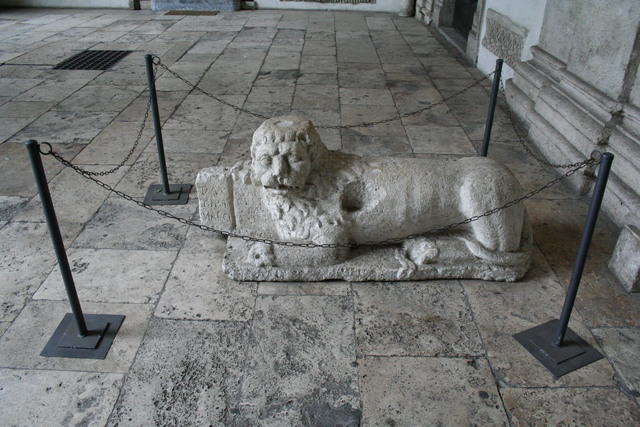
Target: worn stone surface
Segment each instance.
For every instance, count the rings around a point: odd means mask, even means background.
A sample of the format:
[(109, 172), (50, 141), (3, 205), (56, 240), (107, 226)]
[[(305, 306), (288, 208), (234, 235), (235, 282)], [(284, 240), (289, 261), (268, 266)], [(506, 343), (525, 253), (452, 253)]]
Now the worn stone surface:
[(407, 138), (403, 136), (378, 136), (364, 135), (357, 131), (349, 129), (342, 129), (342, 141), (343, 149), (342, 151), (362, 156), (380, 155), (397, 156), (410, 156), (413, 151), (411, 146)]
[(407, 134), (415, 153), (463, 154), (471, 155), (475, 155), (476, 152), (463, 130), (457, 127), (439, 126), (415, 126), (406, 126)]
[(474, 322), (462, 288), (458, 282), (452, 281), (436, 282), (403, 283), (357, 284), (353, 287), (356, 307), (356, 330), (359, 354), (389, 356), (477, 356), (483, 353), (480, 336)]
[[(70, 312), (68, 301), (31, 301), (22, 311), (18, 317), (0, 339), (0, 366), (11, 368), (69, 370), (79, 370), (83, 371), (125, 373), (129, 370), (141, 342), (149, 320), (152, 314), (151, 305), (141, 304), (102, 304), (86, 302), (82, 304), (85, 313), (102, 314), (120, 314), (126, 316), (105, 360), (58, 358), (41, 358), (40, 353), (66, 313)], [(16, 348), (22, 350), (17, 353)]]
[[(148, 151), (142, 154), (127, 172), (123, 179), (117, 185), (117, 189), (135, 197), (144, 198), (151, 184), (161, 184), (160, 172), (155, 142), (149, 144)], [(170, 184), (193, 184), (198, 171), (203, 167), (218, 163), (218, 154), (183, 152), (175, 152), (165, 151), (165, 159), (167, 167), (168, 178)], [(189, 195), (190, 199), (194, 199), (198, 197), (194, 188)]]
[[(472, 312), (447, 311), (439, 322), (424, 322), (426, 315), (438, 313), (439, 288), (456, 289), (455, 283), (234, 282), (220, 272), (223, 247), (217, 238), (155, 215), (114, 197), (93, 196), (95, 185), (68, 171), (50, 157), (42, 156), (69, 253), (119, 254), (94, 261), (76, 279), (86, 313), (127, 313), (123, 328), (107, 361), (43, 359), (38, 354), (68, 308), (67, 301), (31, 299), (39, 288), (52, 298), (62, 298), (59, 285), (50, 288), (40, 286), (48, 276), (57, 280), (56, 264), (45, 225), (35, 208), (37, 193), (25, 148), (9, 142), (0, 144), (0, 368), (29, 373), (12, 383), (9, 405), (1, 405), (3, 424), (104, 424), (119, 391), (123, 392), (109, 424), (125, 425), (384, 425), (390, 419), (398, 425), (505, 423), (495, 405), (495, 383), (515, 415), (511, 424), (550, 424), (569, 413), (576, 423), (634, 425), (640, 421), (619, 389), (634, 397), (640, 295), (626, 293), (606, 266), (619, 233), (602, 214), (599, 220), (570, 326), (590, 340), (588, 325), (610, 364), (604, 360), (556, 383), (528, 353), (519, 352), (511, 334), (558, 316), (563, 293), (560, 285), (568, 283), (588, 204), (570, 187), (554, 186), (526, 202), (537, 245), (552, 268), (535, 268), (520, 285), (464, 283), (465, 291), (445, 293), (455, 307), (464, 307), (468, 298)], [(474, 155), (484, 130), (490, 81), (488, 79), (443, 104), (432, 104), (465, 88), (482, 76), (454, 51), (445, 47), (434, 30), (413, 19), (381, 14), (261, 10), (212, 16), (172, 16), (146, 10), (4, 8), (0, 21), (0, 141), (22, 141), (31, 135), (49, 141), (76, 141), (52, 147), (68, 159), (94, 170), (107, 170), (122, 161), (132, 146), (148, 101), (143, 53), (157, 54), (163, 62), (216, 97), (268, 117), (294, 112), (310, 117), (316, 126), (356, 125), (355, 129), (317, 129), (327, 148), (367, 156), (419, 157), (439, 161)], [(184, 178), (193, 180), (196, 168), (248, 160), (252, 134), (262, 120), (226, 107), (159, 69), (157, 87), (170, 173), (185, 171)], [(512, 126), (502, 104), (496, 112), (489, 156), (512, 171), (526, 192), (539, 187), (557, 176), (551, 168), (539, 165), (515, 143)], [(356, 346), (383, 349), (400, 342), (408, 354), (429, 344), (421, 339), (436, 330), (447, 348), (466, 347), (477, 341), (454, 341), (461, 327), (467, 328), (469, 315), (482, 336), (477, 358), (440, 356), (358, 358)], [(110, 284), (97, 279), (139, 270), (135, 254), (175, 258), (165, 286), (158, 288), (161, 277), (144, 273), (151, 284), (110, 291)], [(137, 165), (121, 186), (141, 198), (147, 178), (157, 181), (152, 123), (148, 121), (143, 138), (122, 172)], [(81, 49), (134, 49), (136, 51), (108, 71), (52, 70), (51, 64)], [(356, 340), (356, 314), (377, 334), (375, 340)], [(94, 297), (126, 300), (128, 295), (151, 304), (95, 304), (83, 299)], [(111, 392), (102, 380), (101, 370), (123, 376), (131, 381), (123, 390), (117, 380)], [(633, 166), (616, 153), (615, 176), (634, 179)], [(364, 126), (362, 124), (429, 107), (428, 110), (380, 125)], [(535, 401), (511, 397), (534, 389), (512, 389), (506, 381), (537, 389)], [(548, 7), (561, 22), (574, 16), (571, 6)], [(129, 369), (143, 335), (154, 337), (138, 356), (144, 363)], [(197, 199), (186, 207), (167, 207), (166, 210), (193, 218)], [(635, 133), (633, 111), (625, 107), (623, 132)], [(614, 130), (608, 147), (623, 149), (627, 137)], [(50, 391), (41, 378), (60, 375), (82, 382), (54, 382)], [(134, 284), (142, 280), (129, 273), (118, 284)], [(415, 326), (426, 326), (417, 340), (410, 333)], [(555, 44), (560, 50), (574, 42), (566, 37)], [(485, 354), (489, 355), (495, 375), (487, 374)], [(399, 318), (407, 328), (386, 328)], [(578, 392), (587, 391), (592, 400), (582, 400)], [(153, 312), (156, 326), (146, 333)], [(634, 32), (617, 32), (632, 41)], [(102, 178), (114, 184), (120, 175)], [(637, 99), (637, 82), (629, 99)], [(108, 113), (84, 111), (103, 107)], [(173, 154), (185, 154), (177, 165)], [(614, 195), (615, 179), (606, 191)], [(421, 127), (421, 138), (410, 127)], [(617, 13), (613, 7), (603, 17)], [(461, 151), (468, 154), (436, 154)]]
[[(11, 222), (0, 230), (0, 320), (11, 321), (19, 314), (29, 296), (35, 292), (54, 266), (56, 258), (50, 242), (46, 225), (42, 223), (25, 223)], [(63, 233), (63, 239), (68, 245), (78, 233), (80, 228), (79, 224), (64, 224), (61, 229)]]
[[(104, 164), (117, 165), (124, 161), (136, 140), (141, 126), (142, 118), (141, 116), (137, 123), (114, 121), (99, 132), (82, 150), (74, 160), (74, 163), (86, 165), (97, 164)], [(149, 120), (141, 135), (137, 146), (132, 154), (125, 164), (130, 165), (137, 160), (141, 153), (149, 143), (152, 137), (151, 123)], [(104, 167), (100, 170), (105, 170), (111, 168)]]
[(136, 425), (140, 426), (173, 425), (195, 426), (204, 424), (227, 425), (234, 422), (239, 413), (241, 402), (239, 395), (244, 362), (243, 354), (247, 351), (248, 330), (244, 324), (235, 322), (211, 323), (157, 319), (152, 321), (110, 420), (109, 425)]
[[(236, 110), (226, 105), (221, 104), (210, 98), (195, 91), (185, 99), (165, 125), (167, 129), (194, 129), (217, 130), (231, 130), (238, 114)], [(243, 96), (234, 95), (232, 96), (221, 96), (222, 99), (234, 105), (242, 105), (244, 98)]]
[[(225, 131), (220, 131), (176, 129), (168, 129), (162, 132), (163, 142), (165, 153), (187, 153), (210, 154), (221, 153), (226, 143), (230, 133)], [(147, 151), (151, 151), (157, 154), (157, 147), (155, 142), (155, 138), (151, 138), (151, 142), (147, 147)]]
[(367, 357), (360, 360), (359, 370), (363, 405), (363, 425), (410, 425), (418, 420), (421, 425), (509, 425), (487, 361), (483, 359), (390, 357)]
[(201, 172), (196, 182), (200, 200), (200, 218), (205, 224), (268, 239), (323, 244), (361, 243), (395, 238), (401, 240), (398, 248), (362, 248), (352, 252), (345, 248), (308, 248), (290, 250), (283, 246), (230, 240), (224, 266), (226, 272), (235, 280), (259, 280), (312, 281), (343, 278), (350, 281), (440, 278), (475, 278), (513, 281), (525, 274), (529, 261), (530, 230), (522, 207), (518, 206), (473, 223), (464, 234), (443, 234), (402, 241), (405, 236), (421, 233), (488, 210), (516, 198), (521, 192), (519, 184), (509, 172), (486, 158), (469, 158), (445, 161), (441, 160), (361, 157), (328, 151), (311, 122), (296, 114), (266, 120), (254, 134), (251, 149), (251, 163), (241, 161), (231, 168), (209, 168)]
[(593, 330), (593, 334), (612, 363), (625, 388), (636, 397), (640, 397), (640, 373), (637, 367), (640, 354), (640, 347), (639, 343), (640, 331), (634, 328), (598, 328)]
[(516, 426), (533, 425), (629, 425), (636, 424), (640, 414), (637, 404), (619, 390), (607, 388), (555, 388), (533, 389), (514, 389), (508, 388), (501, 391), (505, 406), (510, 413), (512, 424)]
[(100, 110), (86, 111), (81, 109), (74, 111), (50, 111), (44, 114), (12, 138), (13, 142), (23, 142), (29, 139), (59, 143), (82, 144), (86, 144), (111, 122), (117, 113), (111, 112), (104, 112)]
[[(88, 186), (86, 180), (69, 168), (65, 168), (49, 182), (50, 193), (56, 209), (56, 215), (65, 222), (84, 223), (90, 220), (109, 195), (107, 191), (96, 185)], [(15, 217), (15, 221), (46, 221), (40, 197), (36, 196), (29, 201)], [(108, 185), (114, 186), (121, 180), (128, 168), (124, 167), (110, 175), (100, 179)], [(108, 168), (103, 166), (86, 166), (85, 169), (95, 172), (102, 171)]]
[(4, 222), (11, 220), (16, 214), (20, 212), (23, 207), (28, 203), (29, 199), (24, 197), (14, 196), (0, 196), (0, 220)]
[(6, 425), (104, 425), (118, 396), (123, 380), (123, 374), (49, 371), (44, 370), (0, 369), (0, 420)]
[[(176, 255), (174, 251), (152, 251), (101, 249), (73, 249), (68, 252), (68, 257), (79, 297), (81, 301), (120, 303), (154, 303), (163, 287)], [(56, 266), (33, 297), (34, 299), (63, 300), (67, 298), (59, 267)]]
[[(561, 311), (564, 297), (564, 289), (552, 276), (550, 267), (540, 254), (536, 253), (531, 269), (525, 278), (518, 283), (506, 286), (498, 283), (466, 281), (462, 282), (472, 310), (494, 373), (499, 384), (512, 387), (567, 386), (611, 386), (613, 382), (613, 373), (610, 363), (604, 359), (556, 379), (528, 352), (511, 335), (523, 331), (558, 317)], [(598, 349), (595, 340), (577, 312), (573, 313), (569, 327), (580, 336)]]
[[(172, 250), (180, 248), (188, 227), (173, 220), (159, 216), (132, 203), (121, 199), (109, 198), (95, 215), (86, 225), (82, 232), (74, 243), (74, 247), (85, 248), (112, 249)], [(181, 206), (163, 206), (164, 210), (180, 216), (190, 218), (195, 209), (194, 201)]]
[(245, 321), (252, 318), (256, 292), (256, 284), (251, 282), (235, 282), (222, 273), (221, 262), (225, 248), (225, 242), (206, 232), (191, 228), (188, 233), (184, 246), (174, 264), (155, 312), (156, 317), (176, 319), (201, 320), (224, 320)]
[[(0, 191), (0, 195), (7, 196), (14, 196), (31, 197), (37, 194), (36, 185), (25, 146), (21, 144), (7, 142), (0, 145), (0, 181), (2, 184)], [(52, 148), (66, 158), (71, 159), (82, 149), (82, 146), (77, 144), (52, 144)], [(50, 157), (43, 157), (43, 163), (48, 180), (52, 178), (63, 169), (63, 166)], [(26, 143), (26, 139), (20, 141)]]
[(130, 87), (91, 85), (87, 85), (59, 104), (56, 109), (60, 111), (104, 112), (119, 112), (138, 96), (145, 86)]
[(328, 281), (324, 282), (319, 282), (315, 283), (311, 282), (300, 283), (290, 282), (259, 282), (257, 291), (259, 295), (280, 295), (301, 296), (324, 295), (340, 295), (345, 296), (351, 294), (351, 288), (348, 282), (338, 281)]
[[(615, 228), (606, 216), (600, 216), (594, 234), (582, 277), (576, 305), (588, 327), (612, 326), (617, 327), (640, 326), (640, 295), (634, 294), (628, 295), (608, 268), (608, 263), (615, 244), (617, 232)], [(537, 244), (543, 253), (559, 279), (565, 286), (568, 284), (580, 241), (588, 206), (586, 202), (573, 200), (552, 200), (536, 199), (527, 202), (527, 210), (530, 216)], [(562, 211), (565, 215), (557, 215)]]
[(357, 374), (355, 364), (355, 347), (351, 312), (353, 308), (351, 300), (340, 296), (258, 296), (251, 331), (250, 351), (246, 369), (254, 373), (243, 381), (239, 422), (256, 422), (263, 425), (358, 425), (361, 417)]

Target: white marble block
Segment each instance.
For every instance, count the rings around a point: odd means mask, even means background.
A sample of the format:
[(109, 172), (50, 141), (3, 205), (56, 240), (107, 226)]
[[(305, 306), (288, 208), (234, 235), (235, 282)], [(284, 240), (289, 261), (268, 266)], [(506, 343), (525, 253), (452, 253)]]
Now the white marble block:
[[(239, 234), (280, 241), (339, 245), (331, 248), (303, 248), (229, 238), (223, 268), (230, 277), (237, 280), (288, 281), (311, 281), (341, 279), (353, 281), (456, 278), (515, 281), (525, 274), (530, 263), (531, 231), (523, 205), (519, 204), (451, 230), (422, 235), (432, 230), (488, 211), (520, 196), (523, 190), (509, 170), (489, 158), (477, 157), (449, 160), (401, 158), (370, 158), (330, 151), (325, 147), (312, 123), (303, 117), (293, 115), (268, 119), (254, 133), (251, 149), (251, 160), (238, 163), (231, 168), (213, 167), (201, 171), (196, 182), (202, 223)], [(395, 244), (365, 245), (396, 238)]]
[(609, 263), (609, 267), (619, 280), (627, 292), (640, 292), (640, 230), (632, 225), (628, 225), (622, 229), (618, 239), (612, 256)]

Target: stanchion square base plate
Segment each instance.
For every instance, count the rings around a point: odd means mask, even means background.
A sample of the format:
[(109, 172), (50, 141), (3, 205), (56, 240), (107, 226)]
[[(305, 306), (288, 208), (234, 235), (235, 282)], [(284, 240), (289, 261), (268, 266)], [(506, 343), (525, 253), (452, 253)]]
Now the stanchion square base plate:
[(152, 184), (149, 188), (145, 196), (144, 203), (150, 205), (175, 205), (186, 204), (189, 198), (189, 194), (192, 188), (192, 184), (169, 184), (170, 191), (169, 195), (164, 192), (163, 185), (159, 184)]
[(553, 342), (556, 336), (559, 320), (551, 320), (551, 321), (514, 335), (512, 336), (557, 378), (594, 362), (604, 357), (601, 354), (574, 332), (570, 329), (567, 329), (562, 346), (555, 346)]
[(108, 352), (119, 329), (124, 320), (125, 316), (117, 315), (85, 314), (85, 321), (90, 334), (84, 337), (79, 336), (77, 325), (75, 318), (72, 313), (67, 313), (59, 325), (41, 353), (41, 356), (48, 357), (59, 357), (93, 359), (104, 359)]

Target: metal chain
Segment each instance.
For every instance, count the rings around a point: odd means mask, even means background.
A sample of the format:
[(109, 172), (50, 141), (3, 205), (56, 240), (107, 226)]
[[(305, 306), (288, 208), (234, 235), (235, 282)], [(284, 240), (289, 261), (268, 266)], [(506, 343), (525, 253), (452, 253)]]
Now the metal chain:
[[(348, 129), (352, 128), (373, 126), (387, 123), (403, 119), (423, 112), (440, 105), (458, 96), (472, 88), (480, 84), (495, 73), (494, 71), (476, 80), (471, 84), (435, 103), (430, 104), (418, 110), (400, 114), (394, 117), (368, 122), (359, 123), (350, 125), (332, 125), (316, 126), (317, 128), (330, 129)], [(169, 73), (184, 83), (192, 89), (196, 89), (205, 95), (239, 112), (248, 114), (265, 120), (272, 117), (251, 111), (230, 103), (221, 98), (210, 93), (189, 81), (162, 63), (159, 57), (155, 56), (154, 63), (164, 69)]]
[(500, 96), (502, 97), (509, 120), (516, 135), (517, 142), (521, 145), (525, 152), (538, 162), (544, 165), (555, 168), (566, 169), (574, 168), (582, 164), (584, 161), (579, 162), (559, 164), (550, 162), (536, 153), (535, 151), (530, 148), (526, 142), (526, 136), (522, 136), (518, 127), (518, 123), (514, 119), (510, 108), (506, 99), (506, 91), (503, 79), (501, 76), (500, 83)]
[(143, 120), (141, 124), (135, 140), (133, 145), (123, 160), (119, 164), (112, 168), (108, 170), (95, 172), (82, 169), (84, 170), (82, 171), (88, 175), (97, 176), (105, 176), (114, 173), (125, 165), (131, 157), (137, 148), (141, 139), (149, 115), (151, 103), (150, 98), (147, 102), (146, 109)]
[(63, 165), (70, 168), (82, 176), (92, 181), (106, 190), (124, 199), (153, 212), (186, 225), (194, 226), (204, 231), (216, 233), (224, 236), (238, 238), (243, 240), (285, 246), (311, 248), (352, 248), (365, 246), (370, 247), (375, 247), (394, 245), (409, 239), (415, 239), (428, 234), (446, 232), (509, 208), (549, 188), (585, 167), (599, 162), (598, 158), (592, 157), (581, 162), (573, 168), (542, 186), (504, 204), (479, 214), (445, 226), (428, 230), (419, 234), (413, 234), (400, 238), (395, 238), (378, 241), (367, 241), (359, 244), (343, 243), (320, 244), (284, 241), (253, 237), (211, 227), (203, 224), (199, 224), (189, 219), (177, 216), (161, 209), (156, 208), (118, 190), (94, 177), (91, 173), (73, 164), (54, 151), (49, 143), (44, 142), (40, 144), (48, 146), (48, 151), (40, 151), (44, 155), (50, 155)]
[[(112, 168), (104, 171), (90, 171), (82, 168), (83, 173), (87, 175), (96, 176), (104, 176), (109, 175), (117, 171), (121, 168), (126, 165), (126, 164), (134, 153), (138, 146), (147, 123), (150, 112), (151, 106), (151, 99), (149, 96), (146, 106), (145, 111), (142, 122), (135, 138), (134, 143), (129, 151), (121, 162)], [(157, 75), (156, 71), (157, 67), (154, 67), (154, 72), (155, 80), (157, 80)]]

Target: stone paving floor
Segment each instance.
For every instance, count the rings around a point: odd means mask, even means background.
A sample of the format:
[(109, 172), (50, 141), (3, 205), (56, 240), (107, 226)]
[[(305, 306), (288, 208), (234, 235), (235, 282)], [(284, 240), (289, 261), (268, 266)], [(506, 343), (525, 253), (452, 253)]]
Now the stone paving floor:
[[(128, 152), (142, 120), (146, 101), (143, 54), (149, 52), (204, 89), (244, 108), (270, 115), (292, 110), (304, 112), (319, 125), (355, 124), (414, 110), (438, 101), (481, 76), (427, 28), (413, 19), (380, 14), (273, 11), (226, 13), (211, 17), (168, 16), (147, 11), (1, 9), (0, 15), (0, 416), (1, 425), (512, 425), (638, 425), (639, 417), (640, 306), (637, 295), (626, 295), (605, 267), (617, 233), (607, 218), (601, 218), (570, 327), (606, 354), (606, 359), (556, 380), (516, 343), (510, 335), (558, 316), (586, 210), (585, 199), (560, 185), (527, 202), (536, 240), (534, 266), (522, 282), (438, 281), (385, 283), (235, 283), (220, 272), (224, 241), (156, 215), (109, 194), (46, 157), (45, 165), (85, 312), (125, 314), (126, 319), (105, 361), (43, 358), (38, 354), (68, 308), (24, 147), (16, 143), (32, 138), (48, 141), (67, 158), (90, 169), (103, 170), (117, 164)], [(214, 101), (165, 73), (157, 80), (171, 181), (192, 183), (199, 168), (244, 158), (252, 132), (261, 121)], [(360, 154), (439, 157), (473, 155), (482, 135), (489, 81), (427, 112), (382, 125), (320, 132), (329, 148)], [(508, 166), (529, 190), (556, 176), (520, 150), (507, 114), (498, 110), (490, 155)], [(158, 177), (150, 124), (129, 163), (104, 181), (139, 198)], [(109, 71), (55, 71), (51, 66), (86, 48), (135, 50)], [(166, 208), (182, 216), (197, 216), (196, 194), (187, 206)]]

